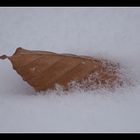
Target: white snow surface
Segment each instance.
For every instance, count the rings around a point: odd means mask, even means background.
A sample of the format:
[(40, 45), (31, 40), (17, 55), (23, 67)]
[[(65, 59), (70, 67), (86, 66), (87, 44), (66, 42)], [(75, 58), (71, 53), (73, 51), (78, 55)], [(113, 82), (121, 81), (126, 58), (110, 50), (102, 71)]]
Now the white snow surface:
[(85, 91), (78, 89), (70, 92), (66, 96), (60, 88), (55, 91), (49, 91), (44, 94), (35, 93), (35, 92), (13, 69), (11, 64), (8, 60), (0, 61), (0, 132), (140, 132), (140, 67), (139, 63), (140, 59), (140, 8), (0, 8), (0, 55), (6, 54), (11, 56), (18, 46), (26, 49), (50, 51), (58, 53), (70, 53), (93, 56), (102, 57), (119, 62), (125, 69), (126, 74), (134, 83), (134, 87), (127, 87), (119, 88), (112, 92), (106, 90), (90, 91)]

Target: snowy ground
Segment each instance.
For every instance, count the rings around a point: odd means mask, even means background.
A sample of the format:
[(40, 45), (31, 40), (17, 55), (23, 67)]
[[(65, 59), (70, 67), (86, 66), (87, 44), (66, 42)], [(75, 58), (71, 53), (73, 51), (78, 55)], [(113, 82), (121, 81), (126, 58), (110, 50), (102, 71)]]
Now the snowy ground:
[[(45, 95), (41, 95), (35, 94), (34, 90), (26, 83), (22, 79), (12, 68), (11, 64), (8, 60), (0, 61), (0, 132), (140, 132), (140, 67), (139, 63), (140, 57), (140, 8), (0, 8), (0, 55), (5, 54), (12, 55), (17, 47), (22, 47), (28, 49), (36, 49), (52, 51), (60, 53), (71, 53), (95, 56), (100, 56), (118, 61), (123, 66), (129, 75), (134, 82), (136, 86), (119, 89), (113, 92), (103, 91), (90, 91), (86, 92), (78, 90), (68, 95), (59, 94), (57, 96), (56, 91), (50, 92)], [(57, 92), (62, 93), (59, 90)]]

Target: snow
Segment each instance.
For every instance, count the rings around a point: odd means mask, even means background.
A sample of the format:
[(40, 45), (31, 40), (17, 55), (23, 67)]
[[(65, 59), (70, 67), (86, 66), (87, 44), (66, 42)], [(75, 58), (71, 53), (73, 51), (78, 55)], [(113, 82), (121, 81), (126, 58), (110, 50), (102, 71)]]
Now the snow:
[(123, 68), (125, 75), (133, 81), (134, 85), (135, 86), (119, 88), (114, 91), (101, 90), (91, 91), (85, 91), (78, 89), (71, 91), (67, 94), (63, 93), (60, 87), (58, 86), (56, 91), (50, 91), (40, 94), (35, 92), (13, 69), (11, 63), (7, 60), (0, 60), (0, 132), (140, 132), (140, 81), (140, 67), (139, 63), (140, 53), (140, 8), (0, 8), (0, 55), (12, 55), (17, 47), (22, 47), (27, 49), (52, 51), (59, 53), (71, 53), (83, 55), (96, 56), (111, 59), (119, 62)]

